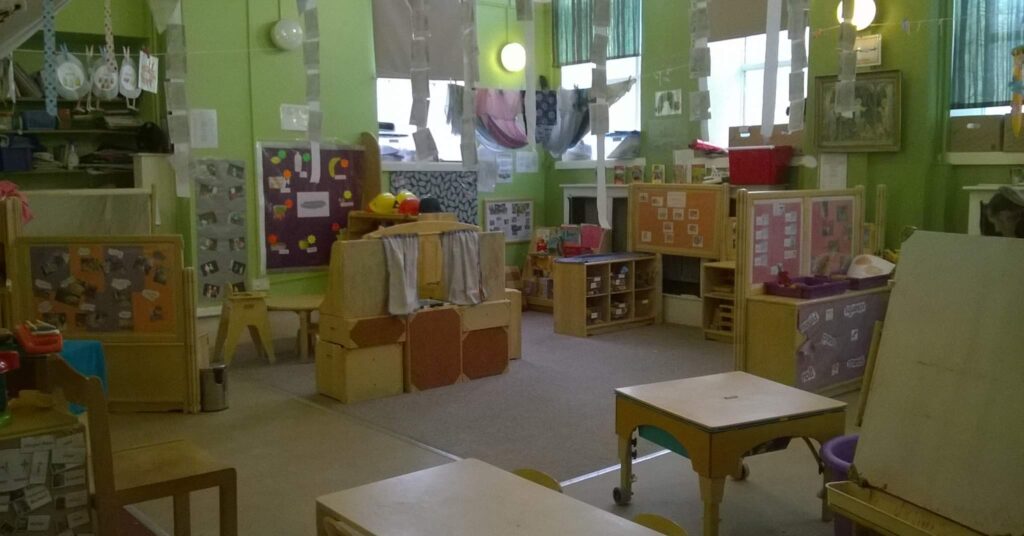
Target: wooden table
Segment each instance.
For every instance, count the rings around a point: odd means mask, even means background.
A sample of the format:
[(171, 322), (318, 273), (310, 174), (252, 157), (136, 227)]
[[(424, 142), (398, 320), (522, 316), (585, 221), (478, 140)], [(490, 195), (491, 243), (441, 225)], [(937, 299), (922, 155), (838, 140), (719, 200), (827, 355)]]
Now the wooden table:
[(513, 535), (557, 534), (561, 536), (606, 534), (611, 535), (656, 535), (651, 530), (475, 459), (456, 462), (323, 496), (317, 499), (317, 519), (318, 535), (324, 536), (323, 519), (329, 517), (350, 525), (360, 534), (381, 535)]
[(619, 438), (620, 484), (613, 492), (618, 504), (628, 504), (632, 496), (632, 440), (634, 432), (639, 426), (653, 426), (670, 435), (685, 448), (700, 481), (700, 494), (704, 504), (703, 531), (705, 536), (717, 536), (719, 528), (719, 505), (723, 497), (725, 477), (744, 478), (743, 457), (756, 447), (777, 438), (808, 437), (822, 443), (844, 433), (846, 404), (742, 372), (720, 374), (616, 389), (616, 432)]
[(288, 311), (296, 313), (299, 317), (300, 323), (298, 338), (299, 357), (301, 362), (307, 362), (309, 353), (309, 334), (311, 322), (311, 312), (318, 310), (324, 299), (324, 295), (294, 295), (290, 296), (270, 296), (265, 299), (268, 312), (279, 311)]

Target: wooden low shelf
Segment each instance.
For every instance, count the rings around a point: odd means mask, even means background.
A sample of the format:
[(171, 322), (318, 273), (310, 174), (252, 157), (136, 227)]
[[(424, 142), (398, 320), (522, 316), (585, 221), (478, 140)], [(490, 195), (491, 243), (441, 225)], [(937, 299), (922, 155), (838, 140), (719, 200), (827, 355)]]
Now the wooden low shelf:
[(553, 265), (558, 256), (547, 254), (532, 252), (527, 255), (523, 272), (524, 300), (530, 310), (538, 310), (546, 312), (552, 312), (554, 308), (553, 291)]
[(735, 290), (735, 261), (721, 261), (719, 262), (707, 262), (702, 265), (701, 286), (701, 293), (703, 300), (702, 309), (702, 325), (705, 338), (722, 342), (733, 342), (734, 338)]
[(584, 337), (600, 333), (656, 322), (660, 308), (660, 273), (658, 259), (655, 255), (626, 253), (622, 254), (600, 254), (558, 259), (554, 262), (554, 312), (556, 333)]

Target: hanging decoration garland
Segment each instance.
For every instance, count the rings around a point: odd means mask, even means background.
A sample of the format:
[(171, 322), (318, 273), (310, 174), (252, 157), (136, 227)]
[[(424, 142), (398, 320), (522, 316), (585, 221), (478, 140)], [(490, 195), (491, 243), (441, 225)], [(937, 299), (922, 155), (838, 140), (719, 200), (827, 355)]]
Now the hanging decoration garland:
[(536, 70), (536, 64), (534, 60), (535, 44), (535, 33), (533, 9), (533, 0), (517, 0), (517, 20), (522, 26), (527, 54), (527, 60), (525, 70), (525, 108), (528, 139), (528, 148), (531, 152), (535, 150), (537, 113), (536, 87), (537, 83)]
[(296, 0), (298, 12), (303, 15), (305, 26), (303, 34), (303, 56), (306, 73), (306, 89), (307, 105), (309, 109), (307, 131), (307, 136), (310, 141), (310, 150), (311, 162), (310, 181), (315, 184), (319, 183), (321, 174), (321, 153), (320, 148), (323, 137), (324, 114), (321, 107), (320, 94), (321, 75), (320, 66), (320, 48), (319, 15), (316, 0)]
[(711, 0), (697, 0), (691, 3), (690, 21), (691, 31), (690, 78), (698, 81), (698, 89), (689, 93), (689, 105), (690, 120), (695, 122), (700, 121), (700, 139), (709, 140), (709, 127), (708, 122), (711, 117), (711, 100), (708, 88), (708, 79), (711, 74), (711, 57), (709, 45), (709, 7)]
[(479, 54), (476, 31), (475, 0), (461, 0), (462, 22), (461, 31), (462, 35), (463, 57), (464, 89), (462, 102), (463, 106), (461, 121), (461, 150), (463, 166), (467, 170), (478, 164), (478, 159), (476, 133), (475, 94), (474, 90), (479, 76), (478, 58)]
[(165, 97), (166, 107), (168, 111), (168, 129), (170, 141), (175, 146), (171, 161), (176, 177), (176, 192), (179, 197), (189, 197), (191, 193), (191, 177), (189, 167), (191, 138), (186, 87), (187, 65), (185, 34), (181, 12), (181, 3), (179, 2), (165, 31), (166, 40)]
[(429, 51), (429, 39), (431, 34), (429, 27), (429, 0), (408, 0), (412, 23), (410, 76), (412, 97), (412, 108), (410, 114), (410, 124), (417, 127), (413, 135), (417, 161), (436, 161), (438, 157), (438, 150), (432, 134), (427, 126), (430, 102), (429, 79), (430, 70)]
[(855, 112), (856, 106), (855, 88), (856, 80), (856, 53), (855, 49), (856, 33), (856, 28), (853, 22), (853, 18), (855, 6), (855, 0), (842, 0), (842, 22), (839, 28), (839, 73), (836, 87), (835, 112), (849, 117)]
[(806, 95), (805, 90), (805, 71), (807, 60), (807, 52), (805, 38), (808, 24), (807, 20), (808, 0), (788, 0), (788, 36), (791, 42), (791, 71), (789, 79), (789, 97), (790, 107), (788, 132), (793, 133), (804, 129)]
[[(593, 7), (593, 37), (591, 43), (591, 59), (595, 66), (592, 71), (592, 81), (590, 97), (590, 108), (591, 130), (596, 137), (597, 152), (596, 167), (597, 175), (596, 179), (597, 193), (598, 221), (601, 227), (607, 229), (611, 228), (607, 207), (607, 196), (605, 146), (606, 138), (609, 128), (609, 106), (607, 102), (607, 51), (611, 12), (610, 0), (595, 0)], [(534, 135), (531, 131), (530, 136)]]
[(763, 89), (761, 133), (763, 139), (768, 140), (774, 132), (775, 110), (777, 99), (777, 81), (778, 73), (779, 37), (781, 26), (782, 0), (767, 0), (765, 60), (765, 67), (763, 79)]
[[(44, 58), (43, 81), (46, 112), (53, 117), (57, 117), (56, 58), (55, 8), (53, 0), (43, 0), (43, 23), (44, 45)], [(12, 73), (13, 71), (13, 55), (12, 57)]]
[(115, 58), (114, 37), (112, 23), (112, 15), (111, 0), (104, 0), (104, 25), (106, 52), (107, 52), (105, 59), (109, 69), (112, 73), (117, 71), (116, 59)]

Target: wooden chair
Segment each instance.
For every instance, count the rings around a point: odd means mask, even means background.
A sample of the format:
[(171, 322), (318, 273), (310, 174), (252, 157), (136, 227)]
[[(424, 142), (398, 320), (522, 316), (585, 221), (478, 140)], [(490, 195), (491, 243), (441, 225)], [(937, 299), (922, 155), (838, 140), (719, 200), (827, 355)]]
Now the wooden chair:
[(511, 471), (515, 475), (540, 485), (563, 494), (563, 490), (559, 482), (547, 474), (537, 470), (526, 468)]
[(647, 513), (641, 513), (634, 517), (633, 521), (640, 525), (651, 529), (661, 534), (668, 536), (687, 536), (687, 532), (680, 526), (669, 519), (659, 515)]
[(187, 536), (191, 534), (189, 492), (215, 487), (219, 487), (220, 536), (237, 536), (236, 470), (215, 462), (206, 454), (186, 441), (175, 441), (112, 452), (107, 403), (98, 377), (86, 377), (73, 370), (62, 357), (54, 355), (47, 360), (46, 389), (54, 394), (55, 403), (72, 402), (86, 407), (94, 486), (93, 506), (95, 510), (98, 533), (107, 536), (118, 536), (118, 512), (126, 505), (168, 497), (173, 498), (175, 536)]

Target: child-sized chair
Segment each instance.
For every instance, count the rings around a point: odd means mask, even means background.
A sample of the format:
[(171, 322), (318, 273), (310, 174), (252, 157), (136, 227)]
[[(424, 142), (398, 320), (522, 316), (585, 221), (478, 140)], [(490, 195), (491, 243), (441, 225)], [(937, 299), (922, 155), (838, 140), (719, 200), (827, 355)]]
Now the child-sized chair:
[(641, 513), (634, 517), (633, 521), (638, 524), (651, 529), (661, 534), (668, 536), (687, 536), (686, 531), (680, 526), (669, 519), (659, 515), (647, 513)]
[(563, 494), (563, 490), (559, 482), (552, 477), (538, 470), (526, 468), (511, 471), (515, 475)]
[(112, 452), (106, 399), (99, 378), (83, 376), (71, 368), (63, 358), (54, 354), (47, 360), (47, 377), (43, 388), (53, 394), (56, 408), (69, 401), (87, 408), (88, 434), (94, 487), (93, 502), (97, 520), (97, 535), (118, 536), (118, 515), (123, 506), (168, 497), (173, 497), (174, 535), (185, 536), (190, 534), (190, 492), (215, 487), (219, 489), (220, 536), (238, 536), (236, 469), (215, 462), (204, 452), (186, 441), (175, 441), (133, 448), (117, 452)]

